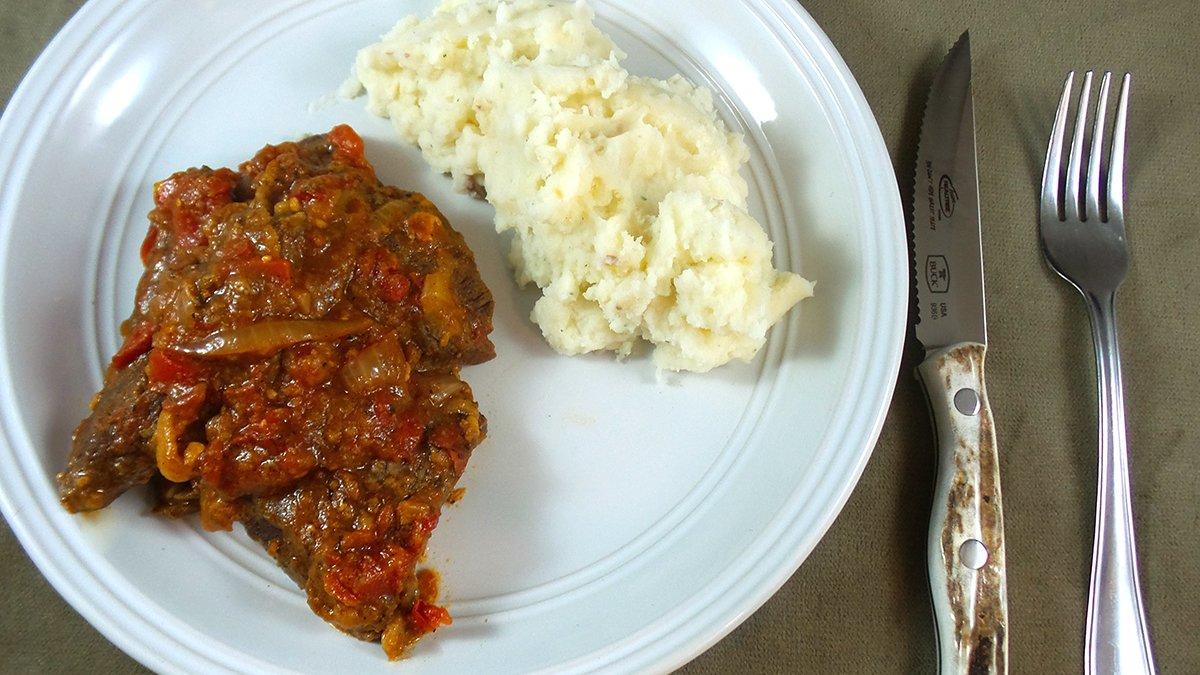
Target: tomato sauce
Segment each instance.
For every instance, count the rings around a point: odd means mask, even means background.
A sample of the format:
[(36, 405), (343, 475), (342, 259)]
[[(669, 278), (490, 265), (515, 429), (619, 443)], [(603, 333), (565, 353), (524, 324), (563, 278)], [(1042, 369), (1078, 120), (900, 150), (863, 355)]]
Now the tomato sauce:
[(436, 577), (418, 568), (429, 537), (472, 452), (486, 433), (486, 423), (458, 369), (493, 357), (490, 340), (492, 300), (464, 240), (424, 196), (380, 184), (364, 153), (363, 140), (348, 126), (338, 126), (327, 134), (267, 147), (236, 169), (188, 169), (155, 184), (149, 230), (139, 251), (146, 267), (124, 335), (91, 413), (77, 429), (67, 470), (58, 476), (63, 503), (72, 512), (102, 508), (131, 486), (149, 482), (156, 496), (159, 514), (176, 517), (196, 512), (207, 529), (228, 529), (239, 521), (305, 590), (312, 610), (346, 633), (381, 642), (390, 657), (400, 657), (420, 636), (451, 622), (448, 612), (436, 604)]

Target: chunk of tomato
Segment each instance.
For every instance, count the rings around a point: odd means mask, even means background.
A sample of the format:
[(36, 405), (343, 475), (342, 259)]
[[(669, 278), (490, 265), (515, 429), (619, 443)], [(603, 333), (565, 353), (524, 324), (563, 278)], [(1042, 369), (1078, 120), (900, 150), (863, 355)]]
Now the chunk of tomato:
[(366, 165), (364, 146), (362, 139), (353, 128), (348, 125), (343, 124), (335, 127), (329, 132), (328, 137), (333, 147), (335, 157), (352, 166), (361, 167)]
[(169, 349), (158, 348), (152, 351), (149, 357), (147, 367), (147, 376), (151, 382), (170, 385), (179, 384), (191, 384), (197, 381), (202, 371), (202, 366), (192, 358)]
[(144, 265), (148, 263), (150, 255), (154, 248), (158, 238), (158, 227), (151, 225), (140, 247), (140, 257)]
[(439, 627), (452, 624), (452, 619), (448, 611), (442, 607), (419, 599), (414, 603), (409, 615), (409, 623), (415, 633), (422, 634), (433, 632)]
[(285, 286), (290, 285), (292, 281), (293, 266), (287, 259), (272, 258), (268, 260), (251, 260), (240, 268), (246, 274), (271, 280)]
[(148, 323), (139, 323), (127, 335), (124, 342), (112, 358), (110, 366), (118, 371), (128, 366), (151, 349), (155, 327)]

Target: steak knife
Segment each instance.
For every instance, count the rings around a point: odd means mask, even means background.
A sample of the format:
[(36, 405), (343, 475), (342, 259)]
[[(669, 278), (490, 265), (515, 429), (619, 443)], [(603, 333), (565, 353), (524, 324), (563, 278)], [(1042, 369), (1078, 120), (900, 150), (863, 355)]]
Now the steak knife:
[(969, 33), (964, 33), (948, 54), (932, 82), (920, 133), (912, 210), (914, 266), (919, 317), (915, 332), (927, 355), (916, 371), (927, 396), (937, 442), (937, 474), (927, 550), (937, 641), (940, 674), (1007, 673), (1007, 611), (1004, 536), (997, 447), (984, 376), (987, 340)]

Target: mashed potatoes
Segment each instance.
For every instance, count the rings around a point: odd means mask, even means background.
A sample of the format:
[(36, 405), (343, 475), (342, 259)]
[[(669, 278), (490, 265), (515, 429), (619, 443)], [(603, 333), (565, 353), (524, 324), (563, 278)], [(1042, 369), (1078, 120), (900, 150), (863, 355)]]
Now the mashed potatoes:
[(715, 113), (710, 92), (677, 76), (665, 81), (632, 76), (619, 63), (625, 56), (595, 25), (588, 5), (531, 0), (446, 0), (429, 19), (405, 18), (377, 43), (359, 52), (354, 69), (373, 113), (390, 118), (401, 138), (417, 144), (432, 167), (451, 174), (462, 189), (482, 190), (496, 209), (496, 229), (515, 232), (510, 256), (520, 283), (535, 283), (543, 292), (531, 315), (550, 344), (564, 355), (610, 349), (625, 356), (641, 338), (652, 342), (658, 367), (674, 370), (706, 371), (735, 359), (750, 360), (764, 343), (767, 330), (800, 299), (811, 295), (813, 284), (794, 274), (772, 268), (772, 243), (746, 209), (747, 186), (738, 172), (749, 156), (740, 136), (729, 131)]

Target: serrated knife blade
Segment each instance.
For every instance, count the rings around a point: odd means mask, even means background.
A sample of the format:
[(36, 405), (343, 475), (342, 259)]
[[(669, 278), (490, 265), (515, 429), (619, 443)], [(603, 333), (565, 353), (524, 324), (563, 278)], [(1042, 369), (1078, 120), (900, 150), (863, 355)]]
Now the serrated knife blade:
[(948, 54), (931, 87), (921, 128), (917, 159), (913, 210), (914, 246), (919, 317), (916, 334), (927, 351), (961, 342), (987, 343), (974, 116), (971, 92), (971, 64), (969, 35), (965, 34)]
[(1004, 538), (998, 455), (992, 414), (984, 382), (984, 362), (987, 349), (978, 178), (972, 93), (970, 36), (965, 32), (947, 55), (932, 84), (921, 128), (912, 208), (914, 268), (920, 319), (915, 331), (926, 350), (926, 360), (916, 369), (927, 395), (938, 444), (938, 466), (927, 548), (928, 567), (937, 639), (940, 674), (1008, 673), (1008, 632)]

